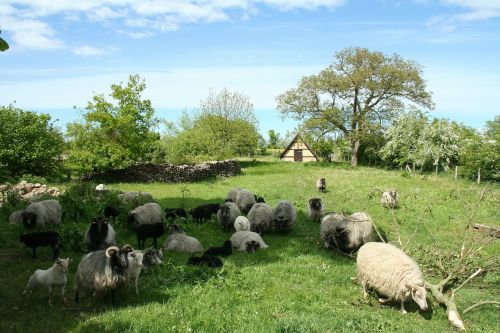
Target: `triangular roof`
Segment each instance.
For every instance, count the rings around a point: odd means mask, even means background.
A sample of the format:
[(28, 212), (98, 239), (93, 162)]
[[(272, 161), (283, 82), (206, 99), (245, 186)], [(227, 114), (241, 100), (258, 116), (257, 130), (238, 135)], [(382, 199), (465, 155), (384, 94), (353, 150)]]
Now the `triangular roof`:
[(280, 156), (280, 158), (281, 160), (290, 149), (293, 144), (300, 138), (309, 151), (310, 151), (317, 160), (319, 160), (318, 156), (315, 153), (309, 146), (302, 138), (300, 135), (300, 133), (299, 133), (295, 135), (295, 136), (288, 145)]

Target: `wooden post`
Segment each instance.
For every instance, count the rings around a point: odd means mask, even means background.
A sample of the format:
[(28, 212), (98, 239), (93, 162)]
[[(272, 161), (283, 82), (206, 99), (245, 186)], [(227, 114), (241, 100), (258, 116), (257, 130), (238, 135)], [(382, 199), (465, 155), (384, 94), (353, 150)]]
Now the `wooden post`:
[(480, 184), (481, 175), (480, 172), (481, 169), (479, 168), (478, 170), (477, 183)]
[(455, 181), (457, 181), (458, 170), (458, 166), (456, 166), (455, 169)]

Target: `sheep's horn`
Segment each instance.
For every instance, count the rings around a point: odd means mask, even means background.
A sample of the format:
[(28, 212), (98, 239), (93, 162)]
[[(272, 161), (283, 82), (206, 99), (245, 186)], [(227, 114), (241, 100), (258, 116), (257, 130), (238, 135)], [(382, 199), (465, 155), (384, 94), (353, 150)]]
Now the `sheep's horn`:
[(116, 246), (112, 246), (108, 248), (107, 248), (105, 253), (107, 258), (110, 258), (111, 256), (111, 254), (109, 252), (110, 250), (119, 251), (119, 248)]

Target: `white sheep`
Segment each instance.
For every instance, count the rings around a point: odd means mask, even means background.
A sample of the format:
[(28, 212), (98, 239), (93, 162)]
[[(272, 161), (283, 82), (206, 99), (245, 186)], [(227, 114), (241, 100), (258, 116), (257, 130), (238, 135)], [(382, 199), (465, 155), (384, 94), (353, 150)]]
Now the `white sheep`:
[(15, 210), (9, 217), (9, 223), (12, 224), (21, 224), (22, 222), (22, 216), (23, 210)]
[(427, 309), (425, 281), (417, 263), (400, 249), (391, 244), (385, 243), (368, 242), (359, 249), (357, 256), (357, 273), (358, 281), (362, 284), (365, 299), (368, 295), (367, 291), (369, 287), (373, 287), (377, 292), (387, 298), (380, 298), (379, 301), (384, 304), (390, 300), (401, 301), (401, 312), (406, 313), (404, 306), (404, 302), (411, 297), (423, 311)]
[(146, 204), (139, 206), (132, 210), (128, 214), (128, 222), (133, 228), (137, 228), (140, 224), (151, 224), (160, 223), (164, 221), (164, 213), (160, 206), (156, 203), (146, 203)]
[(258, 249), (265, 249), (269, 247), (263, 240), (259, 234), (251, 231), (237, 231), (231, 236), (230, 240), (233, 248), (237, 249), (239, 251), (254, 252)]
[(203, 248), (201, 244), (197, 239), (193, 237), (187, 236), (180, 226), (176, 225), (171, 225), (169, 228), (169, 235), (166, 240), (164, 244), (164, 248), (168, 251), (180, 252), (193, 253), (203, 252)]
[(252, 231), (259, 233), (269, 232), (272, 228), (273, 216), (273, 212), (269, 205), (265, 203), (256, 203), (250, 210), (248, 213), (248, 219), (250, 223)]
[(60, 205), (58, 201), (52, 199), (31, 203), (21, 214), (22, 218), (22, 222), (25, 227), (42, 227), (46, 226), (50, 224), (58, 224), (61, 222), (62, 210)]
[(235, 221), (234, 223), (234, 227), (236, 231), (250, 231), (251, 227), (251, 225), (247, 217), (243, 216), (238, 216)]
[(141, 271), (144, 266), (143, 263), (144, 252), (137, 250), (128, 253), (128, 266), (126, 269), (126, 274), (127, 282), (134, 280), (135, 287), (137, 296), (139, 295), (138, 286), (138, 279)]
[(52, 305), (51, 301), (52, 293), (52, 288), (55, 286), (61, 287), (61, 294), (63, 303), (67, 303), (65, 296), (65, 288), (67, 281), (67, 274), (69, 262), (72, 261), (69, 258), (63, 259), (58, 258), (55, 262), (53, 266), (46, 270), (38, 269), (34, 273), (30, 278), (22, 295), (28, 294), (26, 293), (32, 294), (35, 288), (39, 286), (44, 286), (48, 288), (49, 296), (49, 305)]
[(392, 208), (396, 208), (398, 205), (397, 194), (396, 189), (390, 189), (385, 192), (382, 193), (381, 199), (381, 203), (383, 207)]

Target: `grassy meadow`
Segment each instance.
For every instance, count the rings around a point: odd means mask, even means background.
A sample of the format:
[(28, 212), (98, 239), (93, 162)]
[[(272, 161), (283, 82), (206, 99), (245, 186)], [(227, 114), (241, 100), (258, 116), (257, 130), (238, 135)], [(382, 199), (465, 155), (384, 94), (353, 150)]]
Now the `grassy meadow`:
[[(412, 238), (406, 249), (421, 265), (427, 280), (435, 282), (443, 275), (436, 267), (436, 250), (452, 259), (460, 245), (466, 220), (465, 215), (478, 199), (480, 191), (487, 187), (486, 195), (474, 217), (474, 221), (497, 226), (500, 213), (500, 187), (496, 185), (480, 185), (465, 181), (454, 181), (451, 176), (411, 175), (365, 167), (354, 169), (343, 163), (323, 164), (319, 163), (301, 164), (284, 163), (268, 159), (242, 162), (242, 175), (196, 183), (168, 184), (110, 184), (111, 189), (150, 192), (162, 207), (178, 207), (183, 193), (187, 194), (188, 209), (203, 203), (222, 202), (229, 189), (239, 186), (263, 196), (273, 208), (280, 199), (290, 200), (298, 211), (298, 221), (289, 235), (266, 234), (262, 237), (270, 247), (254, 254), (236, 253), (224, 259), (224, 267), (220, 269), (186, 266), (187, 254), (164, 253), (164, 265), (142, 272), (139, 282), (140, 295), (136, 295), (132, 286), (118, 291), (115, 305), (111, 306), (110, 299), (85, 299), (78, 304), (74, 304), (74, 275), (82, 254), (65, 249), (60, 256), (73, 258), (68, 275), (67, 296), (71, 304), (61, 305), (59, 294), (54, 297), (54, 306), (48, 306), (46, 289), (38, 289), (33, 296), (22, 296), (26, 282), (35, 269), (51, 267), (50, 248), (38, 248), (38, 259), (31, 259), (31, 251), (17, 241), (23, 226), (8, 224), (5, 210), (0, 217), (0, 319), (0, 332), (451, 332), (445, 312), (428, 294), (429, 310), (421, 313), (413, 302), (407, 304), (408, 315), (399, 314), (399, 304), (379, 305), (374, 294), (367, 300), (363, 300), (361, 287), (350, 279), (356, 275), (355, 260), (325, 248), (319, 236), (319, 225), (307, 219), (307, 206), (309, 198), (321, 196), (327, 210), (348, 213), (364, 211), (369, 213), (378, 227), (386, 231), (390, 242), (398, 244), (398, 229), (403, 243)], [(500, 300), (500, 275), (492, 271), (472, 281), (455, 298), (460, 311), (479, 300)], [(499, 307), (483, 306), (463, 316), (469, 332), (499, 332)], [(205, 248), (222, 244), (232, 234), (223, 232), (214, 220), (204, 224), (185, 223), (186, 234), (199, 238)], [(400, 206), (393, 214), (379, 205), (380, 193), (374, 189), (384, 190), (394, 186), (398, 191)], [(136, 245), (135, 235), (119, 225), (116, 226), (118, 243)], [(498, 240), (481, 251), (481, 258), (498, 255), (500, 247)], [(328, 192), (319, 194), (314, 188), (315, 179), (326, 177)], [(81, 221), (76, 224), (82, 235), (88, 224)]]

